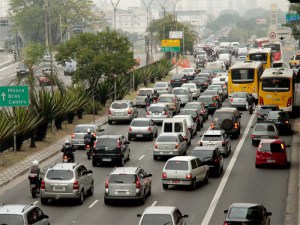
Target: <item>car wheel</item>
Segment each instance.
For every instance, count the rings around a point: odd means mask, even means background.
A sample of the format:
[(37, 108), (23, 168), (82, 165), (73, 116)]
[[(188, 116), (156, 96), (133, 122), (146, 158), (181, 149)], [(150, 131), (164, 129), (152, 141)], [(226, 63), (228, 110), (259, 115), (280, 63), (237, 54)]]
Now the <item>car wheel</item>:
[(200, 131), (201, 129), (201, 127), (199, 123), (197, 123), (197, 131)]
[(129, 149), (128, 155), (126, 160), (129, 161), (130, 159), (130, 151)]
[(93, 160), (92, 161), (92, 166), (95, 167), (97, 166), (97, 161)]
[(156, 160), (158, 159), (158, 156), (154, 155), (153, 154), (153, 159)]
[(109, 200), (104, 198), (104, 204), (107, 205), (109, 204)]
[(189, 147), (191, 144), (191, 138), (188, 143)]
[(149, 136), (149, 140), (152, 141), (153, 141), (153, 138), (154, 134), (153, 133)]
[(140, 201), (141, 205), (144, 205), (145, 203), (146, 198), (145, 193), (144, 191), (142, 197)]
[(92, 196), (94, 192), (94, 183), (93, 181), (91, 187), (88, 191), (87, 194), (90, 196)]
[(48, 203), (48, 199), (46, 198), (41, 198), (41, 204), (43, 205), (47, 205)]
[(205, 177), (203, 181), (205, 182), (203, 183), (208, 183), (208, 175), (209, 177), (208, 173), (209, 172), (207, 172)]
[(151, 185), (150, 185), (148, 193), (148, 196), (151, 196), (152, 193), (151, 189)]
[(255, 143), (254, 139), (253, 141), (252, 139), (252, 146), (256, 146)]
[(80, 193), (80, 195), (77, 201), (79, 205), (82, 205), (84, 201), (84, 194), (82, 190)]
[(128, 141), (131, 141), (132, 140), (132, 136), (130, 135), (128, 135)]
[(163, 184), (163, 189), (167, 190), (168, 188), (168, 184)]
[(196, 188), (196, 183), (195, 179), (193, 179), (191, 184), (190, 187), (191, 190), (195, 190)]
[(111, 125), (112, 125), (112, 121), (108, 120), (108, 124)]
[(158, 136), (158, 131), (156, 131), (155, 138), (159, 137)]
[(120, 163), (119, 161), (119, 166), (122, 167), (125, 165), (125, 161), (123, 157), (122, 156)]
[(197, 134), (197, 129), (195, 129), (194, 136), (198, 135)]

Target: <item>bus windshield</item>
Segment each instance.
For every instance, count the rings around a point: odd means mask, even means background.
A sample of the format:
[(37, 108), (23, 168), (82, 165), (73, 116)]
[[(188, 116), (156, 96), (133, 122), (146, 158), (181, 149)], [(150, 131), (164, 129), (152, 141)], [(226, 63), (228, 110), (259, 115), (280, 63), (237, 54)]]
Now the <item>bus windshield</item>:
[(253, 61), (262, 61), (264, 63), (268, 62), (267, 61), (268, 54), (266, 53), (251, 53), (253, 54), (249, 54), (249, 59)]
[(266, 78), (262, 79), (262, 90), (270, 92), (286, 92), (290, 90), (290, 79), (288, 78)]
[(246, 69), (242, 68), (244, 69), (232, 69), (231, 72), (232, 82), (235, 83), (251, 83), (255, 80), (254, 79), (255, 70), (251, 68), (250, 69)]

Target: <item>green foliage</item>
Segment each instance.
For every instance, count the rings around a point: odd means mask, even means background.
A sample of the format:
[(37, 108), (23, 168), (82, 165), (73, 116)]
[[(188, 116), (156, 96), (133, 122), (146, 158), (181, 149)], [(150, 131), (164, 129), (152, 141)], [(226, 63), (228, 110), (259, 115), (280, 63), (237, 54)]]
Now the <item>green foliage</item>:
[[(103, 106), (101, 105), (102, 104), (96, 101), (95, 100), (93, 104), (93, 101), (89, 101), (84, 107), (84, 112), (88, 114), (93, 114), (93, 112), (96, 114), (100, 111), (102, 110)], [(93, 109), (93, 105), (94, 107), (94, 112)]]
[(222, 29), (224, 27), (228, 26), (230, 24), (234, 24), (244, 19), (242, 19), (242, 17), (238, 16), (240, 15), (236, 13), (237, 14), (221, 14), (217, 19), (212, 22), (208, 24), (207, 24), (206, 28), (214, 31), (218, 31)]
[[(295, 34), (299, 34), (293, 36), (296, 40), (300, 40), (300, 33), (299, 31), (300, 21), (290, 21), (292, 22), (288, 22), (283, 26), (290, 27), (292, 29), (292, 33)], [(300, 4), (290, 4), (288, 13), (293, 13), (300, 14)]]

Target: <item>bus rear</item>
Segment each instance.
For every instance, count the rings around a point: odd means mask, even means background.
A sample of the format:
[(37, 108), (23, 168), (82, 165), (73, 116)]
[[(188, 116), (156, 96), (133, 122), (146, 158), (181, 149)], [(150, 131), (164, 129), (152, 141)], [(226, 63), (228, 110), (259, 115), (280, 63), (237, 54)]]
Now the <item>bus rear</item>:
[(283, 57), (282, 50), (282, 46), (280, 42), (276, 42), (272, 43), (265, 43), (264, 42), (263, 47), (267, 48), (271, 48), (272, 55), (273, 67), (282, 67), (283, 63)]
[(269, 41), (269, 39), (265, 37), (261, 38), (259, 38), (255, 39), (253, 47), (257, 48), (262, 47), (263, 47), (264, 42), (265, 43), (268, 43)]
[(256, 49), (252, 49), (248, 52), (247, 56), (247, 60), (258, 61), (262, 62), (263, 66), (264, 69), (269, 68), (271, 68), (273, 63), (271, 53), (271, 49), (269, 48), (258, 48)]

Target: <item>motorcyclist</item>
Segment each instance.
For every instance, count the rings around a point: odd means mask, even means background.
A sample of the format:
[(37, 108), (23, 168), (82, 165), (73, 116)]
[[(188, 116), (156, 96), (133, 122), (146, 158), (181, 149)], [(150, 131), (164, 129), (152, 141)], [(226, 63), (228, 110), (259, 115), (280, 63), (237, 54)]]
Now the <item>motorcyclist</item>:
[(92, 133), (91, 135), (91, 130), (89, 127), (87, 130), (87, 134), (84, 135), (84, 142), (87, 146), (87, 144), (90, 145), (91, 149), (94, 145), (95, 140), (96, 142), (96, 138)]
[(75, 162), (74, 154), (75, 150), (73, 146), (70, 142), (70, 140), (66, 139), (61, 151), (70, 158), (72, 162)]
[(248, 96), (247, 100), (248, 106), (248, 107), (251, 106), (254, 108), (255, 104), (255, 99), (252, 94), (251, 92)]
[(151, 94), (147, 94), (147, 98), (146, 96), (145, 101), (146, 105), (149, 104), (149, 106), (152, 102), (152, 99), (150, 95)]
[(152, 95), (152, 101), (157, 101), (157, 100), (159, 96), (159, 92), (158, 94), (157, 90), (154, 90), (153, 94)]
[[(29, 170), (29, 175), (30, 183), (31, 182), (37, 182), (40, 187), (41, 180), (43, 179), (43, 178), (45, 174), (45, 172), (41, 169), (39, 167), (39, 161), (35, 160), (32, 163), (32, 165)], [(35, 178), (35, 179), (34, 181), (32, 176), (30, 176), (31, 175), (36, 175)]]

